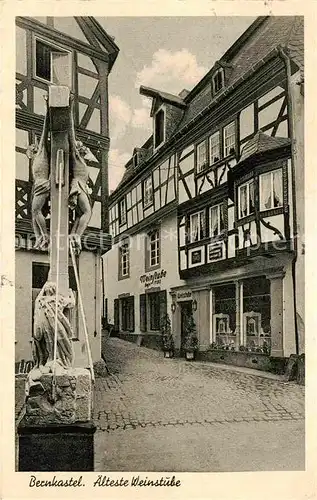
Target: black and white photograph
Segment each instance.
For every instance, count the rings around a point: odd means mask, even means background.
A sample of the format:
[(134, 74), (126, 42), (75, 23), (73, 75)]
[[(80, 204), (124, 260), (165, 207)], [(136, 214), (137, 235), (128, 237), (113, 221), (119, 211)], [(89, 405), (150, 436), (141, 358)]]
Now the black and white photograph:
[(14, 282), (15, 312), (14, 352), (15, 434), (15, 472), (27, 473), (27, 486), (60, 486), (87, 487), (84, 472), (92, 472), (90, 484), (98, 494), (127, 487), (153, 487), (163, 495), (180, 490), (184, 473), (305, 472), (305, 140), (304, 15), (297, 14), (239, 15), (121, 15), (65, 16), (62, 8), (52, 10), (54, 16), (15, 15), (15, 221)]

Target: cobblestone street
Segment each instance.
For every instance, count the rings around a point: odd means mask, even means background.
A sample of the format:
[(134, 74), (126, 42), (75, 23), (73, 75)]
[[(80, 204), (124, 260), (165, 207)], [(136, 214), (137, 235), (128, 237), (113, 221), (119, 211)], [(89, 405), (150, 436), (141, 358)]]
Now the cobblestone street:
[(110, 338), (106, 348), (106, 365), (109, 373), (105, 376), (98, 376), (96, 382), (94, 417), (98, 429), (95, 438), (96, 461), (95, 466), (97, 471), (226, 471), (259, 470), (304, 470), (304, 388), (294, 383), (284, 382), (279, 377), (249, 370), (238, 370), (201, 362), (188, 362), (183, 359), (164, 359), (162, 353), (143, 348), (116, 338)]

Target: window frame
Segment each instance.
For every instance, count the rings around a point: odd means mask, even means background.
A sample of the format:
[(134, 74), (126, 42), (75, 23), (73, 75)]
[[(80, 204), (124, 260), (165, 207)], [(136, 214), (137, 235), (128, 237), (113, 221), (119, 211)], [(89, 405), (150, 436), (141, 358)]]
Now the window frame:
[[(254, 177), (251, 177), (251, 178), (237, 186), (238, 190), (238, 205), (237, 210), (238, 214), (238, 220), (240, 220), (250, 216), (254, 216), (255, 214), (255, 192), (256, 186)], [(245, 187), (246, 185), (247, 187), (247, 212), (249, 212), (245, 215), (241, 215), (241, 188)], [(253, 184), (254, 202), (254, 209), (251, 213), (250, 211), (250, 184)]]
[[(126, 198), (125, 196), (119, 200), (118, 205), (119, 224), (119, 226), (125, 225), (127, 221), (127, 211)], [(122, 203), (124, 204), (124, 209), (123, 211), (121, 207)], [(124, 218), (123, 216), (124, 213)]]
[[(283, 208), (284, 204), (284, 198), (283, 175), (283, 168), (279, 167), (260, 174), (259, 177), (259, 208), (260, 212), (264, 212), (269, 210), (273, 210)], [(270, 175), (271, 199), (271, 204), (273, 201), (274, 187), (274, 175), (278, 172), (280, 173), (281, 189), (282, 187), (281, 198), (281, 204), (276, 207), (275, 206), (271, 206), (267, 208), (262, 205), (262, 190), (263, 176), (268, 175)]]
[[(217, 69), (212, 77), (212, 84), (213, 96), (214, 96), (220, 92), (225, 86), (225, 76), (224, 69), (221, 67)], [(216, 79), (220, 74), (221, 76), (221, 86), (220, 88), (216, 88)]]
[[(129, 242), (128, 240), (124, 240), (119, 246), (119, 279), (125, 279), (129, 278), (130, 274), (130, 251)], [(126, 272), (124, 272), (124, 267), (126, 268)]]
[[(128, 295), (130, 296), (122, 297), (120, 299), (120, 330), (124, 332), (134, 332), (135, 328), (135, 301), (133, 295)], [(124, 312), (126, 313), (125, 320), (124, 319)], [(130, 319), (132, 319), (132, 324), (130, 324)], [(132, 317), (130, 317), (131, 311), (132, 313)]]
[[(144, 179), (142, 183), (142, 194), (143, 208), (146, 209), (153, 205), (154, 203), (154, 195), (153, 182), (153, 178), (152, 173)], [(151, 197), (150, 201), (145, 202), (145, 195), (146, 191), (145, 188), (147, 181), (149, 181), (150, 179), (151, 185)]]
[[(196, 243), (205, 239), (206, 237), (206, 213), (205, 209), (201, 210), (193, 213), (189, 215), (189, 243)], [(199, 231), (198, 231), (200, 234), (201, 223), (201, 219), (202, 215), (200, 214), (203, 214), (203, 232), (202, 236), (195, 240), (192, 239), (192, 220), (195, 215), (199, 216), (198, 219), (198, 225)]]
[[(221, 154), (221, 141), (220, 130), (217, 130), (217, 131), (210, 135), (208, 139), (209, 149), (209, 162), (210, 166), (211, 166), (219, 161), (220, 161), (222, 155)], [(211, 154), (212, 149), (211, 142), (212, 138), (216, 137), (214, 136), (218, 136), (218, 156), (217, 156), (213, 158), (218, 158), (212, 161)]]
[[(147, 312), (146, 311), (147, 319), (147, 332), (151, 333), (160, 331), (160, 326), (161, 304), (161, 296), (159, 290), (158, 292), (154, 292), (146, 294)], [(158, 328), (152, 328), (153, 325), (151, 324), (152, 318), (151, 312), (151, 308), (153, 305), (151, 302), (154, 298), (157, 302), (154, 306), (154, 310), (158, 311), (158, 316), (155, 317), (158, 321), (158, 325), (154, 325), (154, 326), (158, 326)], [(155, 307), (156, 304), (157, 307)]]
[[(224, 204), (223, 202), (210, 206), (209, 209), (209, 234), (210, 238), (217, 238), (223, 234), (225, 230), (224, 219)], [(218, 223), (217, 234), (213, 235), (212, 233), (211, 220), (212, 222), (211, 214), (213, 209), (214, 209), (217, 208), (217, 215)], [(222, 212), (223, 229), (221, 229), (221, 210)]]
[[(166, 137), (166, 112), (164, 108), (160, 107), (155, 113), (153, 118), (154, 126), (153, 125), (154, 151), (155, 151), (159, 148), (165, 143)], [(163, 115), (163, 121), (162, 128), (163, 132), (162, 136), (163, 136), (161, 141), (157, 144), (157, 123), (158, 115), (162, 113)]]
[[(223, 127), (222, 140), (223, 140), (222, 155), (223, 159), (224, 159), (234, 154), (235, 154), (237, 146), (237, 128), (236, 119), (233, 120)], [(234, 147), (231, 147), (227, 153), (226, 138), (227, 140), (229, 136), (234, 138)], [(226, 137), (226, 130), (233, 125), (234, 129), (234, 133)], [(233, 148), (233, 152), (231, 151)]]
[[(153, 269), (158, 267), (160, 266), (161, 248), (160, 235), (160, 231), (158, 227), (150, 232), (149, 232), (147, 236), (148, 236), (148, 248), (149, 254), (148, 265), (149, 269)], [(156, 262), (152, 263), (152, 252), (154, 252), (155, 257), (155, 261)], [(157, 237), (152, 241), (153, 234)], [(152, 245), (154, 245), (154, 250), (152, 250)]]
[[(204, 139), (196, 145), (196, 171), (198, 174), (202, 172), (209, 167), (208, 160), (208, 143), (207, 139)], [(205, 148), (205, 162), (202, 164), (199, 163), (199, 151), (202, 146), (206, 147)]]
[(53, 84), (52, 73), (52, 53), (54, 50), (51, 51), (50, 56), (50, 80), (49, 80), (37, 75), (37, 56), (36, 52), (37, 46), (37, 41), (48, 47), (54, 49), (58, 49), (54, 52), (60, 52), (68, 55), (69, 59), (69, 63), (71, 68), (71, 87), (73, 90), (73, 80), (74, 76), (73, 67), (74, 66), (73, 61), (73, 51), (69, 49), (63, 47), (59, 45), (54, 42), (48, 41), (40, 36), (34, 35), (33, 42), (33, 52), (32, 56), (33, 62), (33, 78), (47, 84)]

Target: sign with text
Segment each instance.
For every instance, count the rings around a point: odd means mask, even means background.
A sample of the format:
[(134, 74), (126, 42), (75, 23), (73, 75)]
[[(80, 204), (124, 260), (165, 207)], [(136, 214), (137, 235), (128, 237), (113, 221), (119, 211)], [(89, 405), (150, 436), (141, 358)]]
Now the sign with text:
[(148, 273), (141, 276), (140, 275), (140, 280), (141, 284), (144, 284), (144, 287), (147, 288), (151, 287), (155, 285), (160, 285), (163, 278), (165, 278), (167, 273), (164, 269), (160, 270), (159, 270), (152, 273)]
[(185, 290), (177, 292), (177, 301), (185, 301), (192, 300), (192, 294), (191, 290)]

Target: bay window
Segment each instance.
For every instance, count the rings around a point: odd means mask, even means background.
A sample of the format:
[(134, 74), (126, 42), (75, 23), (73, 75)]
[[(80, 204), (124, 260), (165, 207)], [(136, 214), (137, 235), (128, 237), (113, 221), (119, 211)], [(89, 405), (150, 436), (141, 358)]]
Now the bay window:
[(253, 179), (239, 186), (238, 191), (238, 215), (239, 219), (245, 217), (254, 213), (255, 206), (254, 195), (254, 181)]
[(190, 216), (190, 243), (196, 242), (201, 240), (205, 238), (206, 234), (205, 223), (205, 210), (195, 213)]
[(283, 196), (282, 173), (282, 169), (278, 169), (273, 171), (260, 175), (260, 211), (268, 210), (280, 207), (283, 205)]
[(224, 157), (234, 154), (235, 150), (236, 135), (235, 128), (235, 122), (231, 122), (230, 124), (225, 127), (223, 131), (224, 137)]
[(224, 228), (223, 206), (223, 204), (219, 204), (209, 208), (209, 228), (210, 234), (209, 232), (210, 237), (214, 237), (220, 235)]

